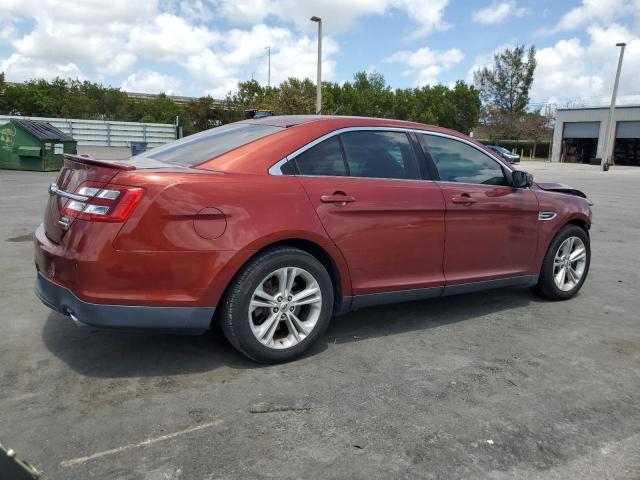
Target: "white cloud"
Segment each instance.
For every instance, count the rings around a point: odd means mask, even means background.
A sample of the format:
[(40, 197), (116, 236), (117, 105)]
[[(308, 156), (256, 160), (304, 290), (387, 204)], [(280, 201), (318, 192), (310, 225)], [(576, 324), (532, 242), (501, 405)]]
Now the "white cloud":
[(159, 60), (170, 61), (180, 60), (190, 55), (195, 54), (216, 42), (221, 41), (221, 34), (202, 26), (192, 26), (183, 18), (167, 13), (162, 13), (149, 22), (134, 26), (130, 33), (126, 49), (140, 55)]
[(495, 1), (483, 9), (473, 12), (472, 16), (473, 22), (484, 24), (497, 24), (514, 17), (523, 17), (528, 11), (524, 8), (518, 7), (515, 1)]
[[(255, 26), (250, 30), (235, 29), (228, 32), (215, 47), (203, 49), (185, 59), (183, 64), (195, 82), (211, 94), (219, 97), (236, 88), (239, 79), (248, 67), (260, 83), (266, 84), (268, 79), (268, 64), (267, 53), (264, 48), (267, 44), (271, 46), (271, 82), (276, 85), (290, 76), (315, 79), (317, 56), (317, 46), (316, 39), (305, 35), (297, 35), (287, 29), (276, 27), (270, 27), (261, 24)], [(330, 58), (338, 51), (338, 44), (330, 37), (324, 37), (323, 42), (323, 79), (332, 80), (335, 69), (335, 61)]]
[(154, 14), (156, 6), (155, 0), (141, 0), (134, 2), (126, 0), (110, 0), (107, 9), (101, 0), (72, 1), (68, 0), (3, 0), (0, 4), (0, 19), (4, 18), (8, 21), (24, 18), (36, 20), (32, 30), (21, 36), (13, 35), (10, 42), (16, 53), (37, 63), (48, 62), (65, 65), (72, 64), (95, 69), (98, 73), (112, 75), (121, 73), (131, 68), (136, 59), (134, 53), (126, 51), (126, 40), (133, 25)]
[(86, 78), (76, 64), (72, 63), (63, 64), (44, 60), (35, 60), (15, 53), (4, 59), (0, 59), (0, 72), (5, 72), (7, 81), (27, 81), (35, 78), (51, 80), (57, 77), (66, 78), (75, 78), (84, 79)]
[(213, 19), (213, 13), (208, 1), (200, 0), (180, 0), (178, 9), (178, 13), (191, 20), (206, 21)]
[(109, 0), (108, 5), (102, 0), (1, 0), (0, 5), (0, 18), (10, 19), (25, 18), (49, 18), (70, 23), (96, 24), (98, 25), (116, 21), (129, 23), (136, 18), (142, 18), (153, 14), (157, 7), (157, 0)]
[(398, 2), (394, 7), (406, 11), (407, 15), (418, 23), (419, 27), (413, 30), (409, 36), (409, 40), (413, 40), (424, 37), (434, 31), (440, 31), (449, 29), (450, 25), (444, 21), (444, 12), (445, 8), (448, 4), (448, 0), (407, 0)]
[(273, 16), (285, 22), (293, 23), (300, 30), (310, 32), (316, 28), (315, 24), (309, 21), (310, 17), (315, 15), (324, 19), (323, 27), (328, 33), (342, 32), (352, 26), (356, 20), (369, 15), (383, 15), (395, 10), (403, 12), (418, 26), (410, 34), (411, 39), (424, 36), (436, 30), (447, 29), (447, 24), (443, 19), (448, 0), (309, 0), (302, 1), (296, 0), (213, 0), (221, 15), (230, 21), (237, 24), (243, 23), (252, 24), (263, 22), (266, 18)]
[[(156, 0), (112, 0), (106, 9), (102, 0), (85, 0), (80, 2), (64, 0), (3, 0), (0, 4), (0, 35), (10, 36), (14, 55), (0, 60), (5, 67), (7, 80), (16, 81), (39, 77), (50, 78), (57, 75), (75, 77), (85, 71), (93, 79), (102, 81), (123, 74), (128, 77), (122, 84), (125, 88), (144, 91), (177, 90), (176, 77), (190, 75), (189, 91), (199, 95), (207, 92), (222, 95), (236, 88), (239, 80), (248, 78), (252, 71), (261, 83), (267, 83), (267, 60), (264, 46), (272, 46), (271, 77), (273, 84), (292, 76), (315, 78), (316, 50), (315, 31), (298, 32), (282, 27), (271, 27), (261, 24), (222, 31), (201, 23), (210, 12), (210, 4), (201, 1), (165, 0), (159, 5)], [(330, 35), (324, 35), (323, 78), (332, 79), (336, 64), (332, 57), (338, 50), (338, 45)], [(171, 64), (178, 70), (174, 76), (160, 75), (149, 70), (146, 60)], [(23, 18), (34, 19), (33, 28), (18, 36), (13, 24)]]
[(555, 33), (576, 30), (586, 25), (593, 24), (607, 25), (611, 24), (614, 20), (627, 17), (634, 14), (640, 19), (640, 1), (636, 0), (582, 0), (582, 4), (570, 10), (562, 16), (555, 26), (548, 29), (542, 29), (542, 33)]
[(398, 51), (383, 61), (390, 63), (395, 63), (403, 65), (407, 68), (402, 72), (404, 76), (411, 77), (415, 86), (428, 85), (433, 85), (437, 84), (439, 75), (464, 59), (464, 54), (460, 49), (454, 48), (444, 51), (435, 51), (427, 47), (423, 47), (415, 51)]
[(157, 72), (147, 70), (143, 70), (132, 74), (121, 84), (121, 89), (129, 92), (158, 94), (159, 93), (165, 93), (169, 95), (179, 94), (180, 81), (175, 77), (168, 75), (164, 75)]
[(122, 53), (118, 53), (113, 57), (112, 57), (108, 63), (98, 66), (97, 71), (102, 74), (107, 75), (119, 75), (131, 69), (136, 62), (137, 58), (134, 54), (124, 52)]
[[(574, 102), (581, 105), (602, 105), (609, 102), (618, 58), (619, 49), (614, 46), (619, 41), (627, 42), (618, 99), (619, 103), (638, 103), (640, 99), (640, 87), (636, 79), (640, 77), (640, 35), (638, 31), (614, 23), (605, 28), (596, 24), (586, 27), (587, 37), (586, 42), (576, 37), (561, 39), (551, 46), (539, 48), (536, 53), (537, 64), (530, 96), (532, 103), (560, 103)], [(493, 66), (493, 55), (507, 48), (513, 48), (514, 44), (502, 44), (486, 54), (477, 56), (468, 71), (466, 81), (473, 82), (473, 73), (485, 66)]]
[(13, 22), (8, 20), (4, 21), (0, 20), (0, 40), (7, 41), (9, 40), (17, 34), (17, 29), (13, 23)]
[(620, 103), (637, 102), (640, 91), (637, 80), (640, 76), (640, 36), (637, 31), (632, 31), (625, 27), (615, 24), (606, 28), (594, 25), (587, 29), (589, 39), (586, 44), (575, 38), (561, 40), (551, 47), (539, 49), (537, 53), (538, 64), (530, 97), (536, 102), (557, 101), (563, 103), (567, 101), (577, 101), (583, 104), (604, 104), (609, 101), (618, 58), (619, 50), (614, 46), (617, 41), (626, 41), (628, 45), (625, 53), (618, 98)]

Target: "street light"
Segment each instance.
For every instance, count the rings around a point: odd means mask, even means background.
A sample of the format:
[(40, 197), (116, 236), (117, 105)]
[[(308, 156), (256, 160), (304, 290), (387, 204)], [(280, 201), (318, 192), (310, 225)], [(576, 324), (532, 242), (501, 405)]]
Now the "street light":
[(616, 47), (620, 47), (620, 54), (613, 89), (609, 113), (605, 130), (604, 149), (601, 162), (601, 168), (603, 171), (607, 171), (612, 163), (611, 159), (613, 152), (613, 141), (611, 137), (615, 135), (615, 129), (613, 128), (616, 100), (619, 82), (626, 43), (616, 43)]
[(265, 46), (265, 50), (268, 50), (268, 86), (270, 89), (270, 62), (271, 50), (271, 46), (267, 46), (266, 48)]
[(318, 23), (318, 49), (317, 72), (317, 84), (316, 107), (316, 114), (319, 115), (321, 114), (322, 97), (321, 96), (321, 84), (322, 78), (321, 74), (322, 56), (322, 19), (317, 16), (313, 16), (310, 20)]

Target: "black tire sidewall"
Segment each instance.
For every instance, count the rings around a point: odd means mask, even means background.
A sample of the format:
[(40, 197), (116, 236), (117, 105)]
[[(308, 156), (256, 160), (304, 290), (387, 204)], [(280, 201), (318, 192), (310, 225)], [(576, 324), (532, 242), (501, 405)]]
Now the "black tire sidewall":
[[(560, 230), (551, 243), (544, 260), (541, 282), (542, 291), (544, 296), (551, 299), (564, 300), (571, 298), (579, 291), (586, 280), (589, 271), (591, 254), (590, 247), (590, 239), (588, 233), (582, 228), (576, 225), (567, 225)], [(554, 261), (556, 253), (561, 244), (568, 238), (574, 236), (579, 238), (583, 241), (586, 251), (586, 262), (584, 272), (580, 280), (576, 286), (568, 291), (564, 291), (558, 288), (555, 282), (553, 273), (554, 267)]]
[[(324, 334), (331, 318), (333, 309), (333, 289), (330, 276), (324, 266), (314, 257), (304, 251), (291, 248), (281, 248), (266, 252), (249, 263), (235, 281), (229, 295), (225, 302), (223, 329), (231, 342), (246, 355), (259, 362), (270, 363), (284, 362), (296, 358), (304, 352)], [(323, 299), (319, 318), (314, 330), (303, 341), (292, 347), (285, 349), (275, 349), (269, 348), (260, 343), (251, 330), (248, 312), (252, 295), (259, 284), (267, 275), (276, 270), (284, 267), (296, 267), (304, 269), (314, 277), (319, 285)]]

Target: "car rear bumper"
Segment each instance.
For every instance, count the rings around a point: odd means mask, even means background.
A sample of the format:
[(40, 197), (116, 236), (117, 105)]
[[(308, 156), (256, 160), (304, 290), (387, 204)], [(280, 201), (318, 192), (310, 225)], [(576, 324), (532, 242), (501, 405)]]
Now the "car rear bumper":
[(81, 300), (69, 289), (50, 280), (38, 271), (35, 288), (36, 294), (44, 304), (53, 310), (69, 316), (77, 323), (101, 328), (139, 330), (168, 331), (178, 333), (202, 333), (209, 328), (215, 309), (211, 307), (165, 307), (114, 305), (90, 303)]

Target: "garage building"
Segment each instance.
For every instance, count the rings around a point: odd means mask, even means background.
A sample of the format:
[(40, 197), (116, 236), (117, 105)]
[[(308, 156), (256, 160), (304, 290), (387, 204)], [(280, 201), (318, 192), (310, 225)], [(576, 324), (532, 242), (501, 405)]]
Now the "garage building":
[[(583, 108), (557, 109), (556, 122), (553, 141), (552, 161), (560, 161), (574, 163), (585, 163), (600, 164), (599, 159), (607, 156), (605, 151), (605, 131), (609, 111), (609, 107), (587, 107)], [(640, 105), (616, 106), (613, 126), (615, 134), (615, 139), (613, 148), (615, 164), (640, 166)]]

